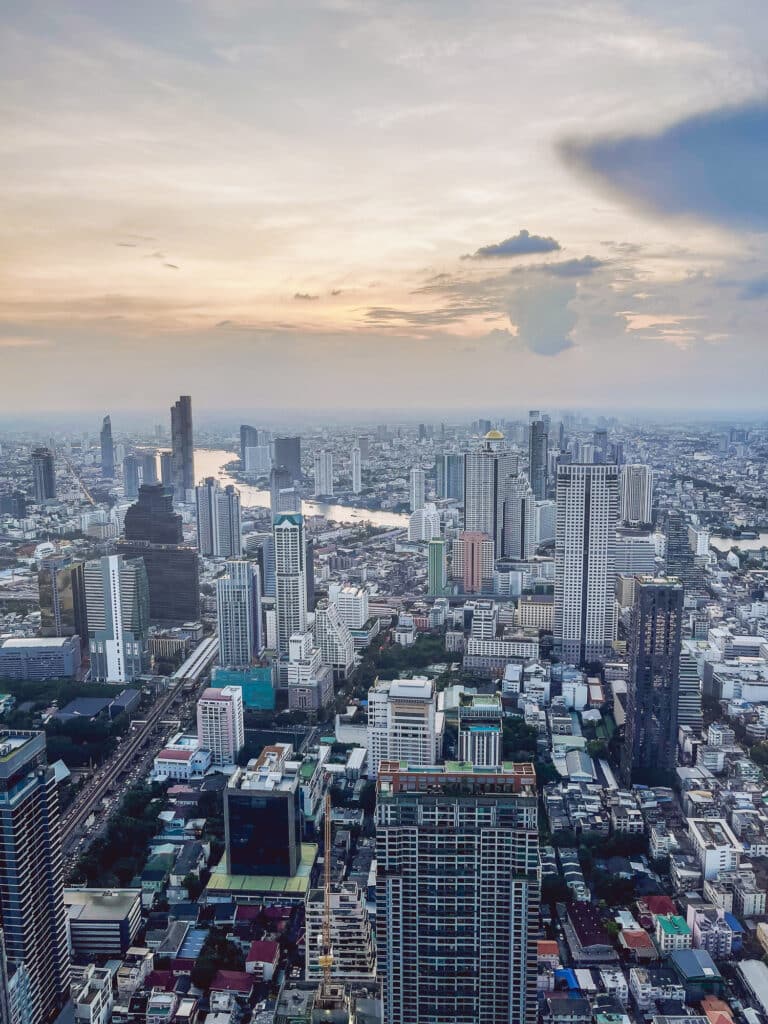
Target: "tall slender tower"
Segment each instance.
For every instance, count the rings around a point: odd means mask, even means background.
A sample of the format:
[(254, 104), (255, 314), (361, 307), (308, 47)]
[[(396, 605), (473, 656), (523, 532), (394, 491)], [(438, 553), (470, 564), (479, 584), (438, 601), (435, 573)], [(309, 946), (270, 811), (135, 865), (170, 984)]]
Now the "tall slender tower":
[(240, 495), (233, 485), (228, 485), (222, 489), (217, 480), (209, 476), (196, 489), (198, 544), (200, 553), (206, 557), (238, 558), (242, 552)]
[(103, 419), (100, 435), (101, 459), (101, 464), (102, 476), (110, 479), (114, 476), (115, 460), (114, 447), (111, 424), (111, 417), (107, 414)]
[(618, 516), (618, 467), (614, 465), (575, 464), (558, 466), (556, 510), (554, 641), (563, 660), (580, 665), (587, 661), (602, 659), (610, 650), (614, 633), (615, 533)]
[(542, 417), (537, 410), (532, 410), (529, 414), (529, 479), (536, 500), (544, 500), (547, 495), (548, 453), (548, 419)]
[(35, 501), (39, 503), (48, 500), (56, 499), (56, 483), (54, 457), (50, 448), (44, 447), (39, 447), (32, 450), (32, 470)]
[(141, 558), (126, 559), (121, 555), (111, 555), (86, 562), (84, 572), (92, 675), (94, 680), (119, 683), (132, 680), (148, 670), (149, 587), (145, 565)]
[(70, 963), (67, 942), (66, 912), (63, 901), (63, 877), (58, 792), (54, 770), (46, 764), (45, 733), (2, 729), (0, 733), (0, 827), (2, 834), (0, 853), (0, 914), (7, 958), (11, 964), (23, 964), (29, 980), (28, 1012), (30, 1021), (41, 1022), (52, 1018), (68, 998)]
[(280, 514), (275, 517), (273, 530), (275, 557), (275, 587), (278, 653), (288, 654), (290, 637), (295, 633), (304, 633), (307, 629), (306, 547), (303, 516), (299, 514)]
[(333, 452), (323, 449), (315, 453), (314, 458), (314, 493), (316, 497), (333, 495), (334, 489)]
[(428, 595), (433, 596), (443, 596), (445, 592), (447, 583), (447, 572), (446, 543), (444, 539), (437, 537), (429, 540), (428, 547)]
[(413, 467), (410, 472), (410, 478), (409, 501), (411, 512), (415, 512), (423, 508), (425, 504), (425, 475), (424, 470), (420, 467)]
[(140, 485), (140, 463), (137, 455), (131, 453), (124, 456), (122, 464), (123, 482), (124, 494), (126, 498), (137, 498)]
[(641, 464), (625, 464), (621, 470), (621, 485), (620, 518), (626, 525), (635, 527), (652, 523), (653, 472), (650, 466)]
[(217, 613), (219, 644), (219, 664), (229, 668), (247, 668), (261, 649), (261, 593), (259, 569), (257, 563), (237, 560), (227, 563), (227, 573), (216, 580)]
[(507, 478), (504, 512), (504, 547), (503, 554), (508, 557), (518, 559), (528, 559), (535, 553), (536, 543), (536, 502), (527, 477), (523, 473), (519, 475)]
[(352, 493), (359, 494), (362, 489), (362, 465), (361, 450), (357, 445), (351, 448), (351, 477)]
[(381, 977), (385, 1024), (433, 1024), (434, 1020), (454, 1024), (533, 1024), (536, 1020), (536, 936), (540, 894), (536, 780), (533, 764), (507, 764), (498, 769), (459, 764), (414, 767), (397, 761), (381, 761), (377, 772), (377, 916), (378, 964)]
[(622, 754), (622, 773), (627, 784), (633, 781), (665, 781), (670, 779), (675, 770), (679, 707), (681, 641), (683, 602), (683, 587), (678, 579), (643, 576), (637, 578), (630, 628), (629, 645), (630, 667), (627, 692), (626, 734)]
[(195, 478), (191, 396), (181, 396), (171, 408), (172, 468), (172, 483), (174, 490), (174, 499), (179, 503), (187, 500), (187, 492), (193, 489)]
[(464, 501), (464, 455), (460, 453), (442, 453), (437, 457), (436, 464), (437, 493), (440, 498)]
[(507, 477), (516, 475), (518, 470), (518, 458), (504, 443), (504, 436), (500, 431), (491, 430), (485, 436), (479, 448), (465, 455), (464, 499), (465, 503), (465, 531), (485, 533), (493, 542), (495, 556), (499, 557), (503, 550), (504, 510), (504, 499)]

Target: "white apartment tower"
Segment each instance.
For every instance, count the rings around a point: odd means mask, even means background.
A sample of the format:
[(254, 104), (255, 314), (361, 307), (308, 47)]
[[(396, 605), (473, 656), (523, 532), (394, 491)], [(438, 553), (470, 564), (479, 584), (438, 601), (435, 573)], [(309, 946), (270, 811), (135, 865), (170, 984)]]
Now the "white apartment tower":
[(504, 443), (504, 436), (501, 432), (493, 430), (486, 434), (479, 448), (465, 455), (464, 498), (465, 502), (464, 525), (465, 532), (477, 532), (486, 534), (493, 541), (496, 558), (503, 554), (504, 530), (504, 505), (507, 481), (510, 476), (516, 476), (518, 471), (518, 458)]
[(196, 488), (198, 547), (201, 554), (206, 557), (237, 558), (242, 554), (240, 493), (231, 485), (223, 489), (215, 478), (209, 477)]
[(325, 448), (315, 453), (314, 458), (314, 494), (316, 497), (325, 496), (332, 496), (334, 493), (334, 480), (333, 453)]
[(149, 670), (148, 636), (149, 628), (149, 589), (145, 564), (142, 558), (128, 559), (121, 555), (110, 555), (84, 563), (84, 578), (92, 680), (123, 684)]
[(278, 653), (288, 654), (289, 640), (293, 634), (307, 631), (306, 549), (303, 518), (301, 514), (276, 514), (273, 529), (275, 560), (275, 587)]
[(351, 450), (351, 477), (352, 493), (359, 494), (362, 489), (362, 464), (361, 451), (359, 446), (354, 446)]
[(602, 659), (610, 650), (614, 635), (614, 598), (616, 526), (618, 515), (618, 469), (616, 465), (578, 464), (558, 466), (556, 499), (557, 509), (555, 568), (554, 638), (556, 647), (564, 661), (580, 665), (587, 661)]
[(443, 727), (443, 712), (438, 712), (434, 683), (425, 677), (390, 681), (378, 681), (369, 691), (368, 722), (369, 773), (376, 776), (381, 760), (406, 761), (414, 765), (427, 765), (439, 761), (442, 749)]
[(427, 542), (435, 538), (439, 538), (441, 531), (440, 516), (434, 503), (427, 503), (410, 514), (408, 529), (408, 542)]
[(536, 543), (536, 500), (526, 474), (507, 477), (504, 510), (504, 536), (503, 555), (512, 558), (525, 560), (535, 555)]
[(314, 626), (315, 643), (320, 651), (323, 664), (330, 666), (336, 680), (344, 680), (354, 666), (354, 641), (349, 627), (342, 619), (336, 604), (328, 601), (320, 601), (315, 609)]
[(628, 526), (635, 527), (652, 523), (653, 472), (650, 466), (642, 464), (627, 464), (621, 470), (620, 519)]
[(413, 467), (410, 472), (409, 500), (411, 512), (415, 512), (423, 508), (425, 503), (425, 471), (420, 467)]
[(222, 688), (209, 688), (204, 691), (197, 705), (197, 718), (198, 740), (200, 748), (211, 751), (213, 765), (219, 767), (234, 765), (238, 755), (244, 744), (243, 706), (242, 691), (239, 686), (227, 686)]
[(227, 564), (227, 573), (216, 580), (217, 613), (219, 644), (219, 663), (223, 666), (233, 668), (245, 668), (250, 665), (254, 656), (258, 655), (262, 647), (261, 628), (261, 608), (259, 567), (255, 563), (243, 561), (232, 561)]
[(361, 629), (369, 619), (369, 594), (367, 588), (360, 586), (344, 585), (332, 582), (329, 586), (329, 599), (338, 609), (341, 620), (352, 629)]

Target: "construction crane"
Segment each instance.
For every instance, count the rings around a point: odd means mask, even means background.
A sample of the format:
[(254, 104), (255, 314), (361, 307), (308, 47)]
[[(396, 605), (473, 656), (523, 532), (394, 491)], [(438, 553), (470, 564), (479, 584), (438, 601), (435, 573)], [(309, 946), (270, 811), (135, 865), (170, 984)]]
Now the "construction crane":
[(331, 979), (334, 958), (331, 947), (331, 843), (332, 839), (331, 826), (331, 800), (330, 793), (326, 793), (324, 813), (324, 905), (322, 935), (322, 950), (318, 962), (323, 972), (323, 983), (327, 986)]

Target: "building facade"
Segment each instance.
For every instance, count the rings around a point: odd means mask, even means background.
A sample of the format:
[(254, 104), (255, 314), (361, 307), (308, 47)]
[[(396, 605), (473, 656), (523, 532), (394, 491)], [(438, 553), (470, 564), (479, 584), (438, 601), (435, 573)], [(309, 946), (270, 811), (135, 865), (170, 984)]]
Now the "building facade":
[(262, 649), (260, 572), (256, 562), (234, 560), (227, 563), (227, 573), (216, 580), (217, 624), (219, 640), (219, 665), (228, 668), (247, 668)]
[(116, 682), (130, 681), (148, 670), (149, 587), (144, 562), (140, 559), (127, 559), (120, 555), (111, 555), (86, 562), (84, 571), (91, 663), (91, 676), (95, 681)]
[(303, 515), (299, 514), (280, 514), (275, 517), (273, 530), (275, 561), (275, 587), (278, 653), (287, 655), (290, 638), (293, 634), (306, 632), (307, 624), (306, 550)]
[(500, 556), (503, 550), (504, 500), (507, 478), (516, 475), (518, 470), (518, 457), (504, 445), (504, 436), (498, 431), (489, 431), (478, 448), (465, 454), (464, 500), (465, 504), (464, 531), (484, 533), (493, 540), (495, 556)]
[(628, 526), (638, 527), (652, 523), (653, 481), (653, 472), (650, 466), (642, 464), (626, 464), (621, 468), (620, 518)]
[(239, 558), (242, 553), (240, 494), (232, 484), (222, 488), (216, 478), (208, 477), (196, 489), (198, 548), (203, 557)]
[(172, 442), (171, 461), (172, 484), (175, 502), (185, 502), (195, 483), (193, 431), (191, 396), (181, 396), (171, 408), (171, 438)]
[(226, 686), (220, 689), (209, 688), (204, 691), (197, 704), (197, 718), (198, 740), (200, 749), (210, 751), (212, 765), (219, 767), (234, 765), (244, 744), (243, 705), (242, 692), (239, 686)]

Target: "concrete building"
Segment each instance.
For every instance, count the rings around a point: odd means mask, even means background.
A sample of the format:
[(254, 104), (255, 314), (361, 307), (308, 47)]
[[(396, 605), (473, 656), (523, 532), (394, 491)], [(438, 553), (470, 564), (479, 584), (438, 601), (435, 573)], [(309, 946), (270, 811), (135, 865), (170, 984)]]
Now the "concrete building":
[(42, 680), (60, 678), (78, 678), (81, 667), (81, 649), (80, 638), (76, 636), (68, 637), (44, 637), (32, 638), (12, 637), (0, 642), (0, 678), (15, 680)]
[(91, 677), (96, 681), (120, 683), (132, 680), (148, 670), (149, 588), (145, 565), (141, 559), (127, 559), (120, 555), (111, 555), (86, 562), (84, 572), (91, 664)]
[(236, 764), (237, 757), (244, 744), (243, 705), (242, 692), (238, 686), (227, 686), (220, 689), (209, 688), (204, 691), (197, 705), (197, 718), (198, 740), (200, 748), (211, 752), (211, 763), (217, 767), (224, 767)]
[(278, 653), (287, 654), (290, 637), (294, 634), (307, 632), (307, 618), (306, 548), (303, 516), (299, 514), (279, 514), (275, 516), (273, 530), (275, 557), (275, 587)]
[(637, 527), (651, 524), (653, 519), (652, 511), (653, 493), (653, 472), (650, 466), (641, 464), (627, 464), (622, 467), (621, 473), (620, 516), (621, 521), (628, 526)]
[(503, 714), (500, 695), (476, 695), (462, 694), (458, 709), (459, 759), (478, 768), (498, 768), (502, 762), (502, 724)]
[(494, 580), (494, 543), (487, 534), (469, 531), (463, 531), (453, 543), (452, 550), (451, 576), (459, 582), (466, 594), (489, 592), (492, 588)]
[(427, 542), (440, 536), (441, 530), (440, 516), (435, 505), (431, 502), (423, 505), (417, 510), (410, 514), (408, 526), (408, 542)]
[(416, 513), (424, 507), (425, 501), (425, 471), (420, 467), (413, 467), (410, 472), (409, 481), (409, 506), (412, 513)]
[(316, 644), (321, 653), (322, 663), (331, 667), (336, 681), (346, 680), (355, 663), (354, 641), (349, 627), (342, 619), (336, 604), (328, 601), (320, 601), (315, 609), (313, 630)]
[(320, 497), (333, 496), (334, 492), (334, 480), (333, 453), (329, 450), (323, 449), (315, 453), (314, 460), (314, 493), (315, 497)]
[(239, 558), (242, 553), (240, 494), (232, 484), (222, 488), (216, 478), (208, 477), (196, 489), (198, 548), (203, 557), (228, 558)]
[(507, 478), (505, 491), (503, 553), (505, 557), (521, 560), (531, 558), (536, 552), (536, 504), (533, 491), (526, 476), (521, 474)]
[(219, 665), (229, 668), (247, 668), (262, 649), (261, 604), (261, 590), (259, 566), (254, 562), (232, 561), (227, 563), (227, 573), (216, 580), (217, 625), (219, 641)]
[(64, 905), (67, 912), (70, 941), (73, 956), (83, 962), (100, 957), (121, 958), (133, 944), (141, 925), (141, 889), (128, 889), (66, 888), (64, 892)]
[(440, 759), (445, 715), (438, 711), (434, 682), (425, 678), (415, 678), (390, 681), (378, 681), (368, 692), (368, 731), (369, 771), (374, 777), (382, 760), (403, 760), (415, 764), (430, 764)]
[[(333, 882), (330, 897), (330, 914), (331, 946), (333, 953), (332, 977), (350, 983), (372, 983), (376, 976), (376, 958), (371, 921), (369, 917), (364, 893), (354, 881)], [(305, 943), (305, 974), (307, 979), (319, 981), (322, 977), (322, 970), (319, 964), (319, 955), (322, 950), (322, 941), (325, 895), (323, 888), (315, 888), (308, 891), (305, 909), (306, 934)]]
[(344, 585), (336, 583), (329, 584), (328, 599), (337, 607), (341, 620), (351, 629), (362, 629), (369, 619), (369, 592), (365, 586)]
[(743, 849), (743, 845), (734, 834), (724, 819), (688, 818), (688, 832), (705, 881), (716, 879), (720, 873), (738, 869)]
[(355, 494), (360, 494), (362, 487), (362, 461), (361, 452), (359, 446), (353, 446), (351, 450), (350, 460), (351, 482), (352, 492)]
[(504, 445), (504, 436), (501, 432), (493, 430), (487, 433), (479, 447), (465, 455), (464, 499), (465, 503), (464, 528), (466, 532), (485, 534), (493, 543), (493, 556), (501, 556), (503, 550), (504, 512), (504, 500), (508, 477), (517, 475), (518, 469), (518, 456)]

